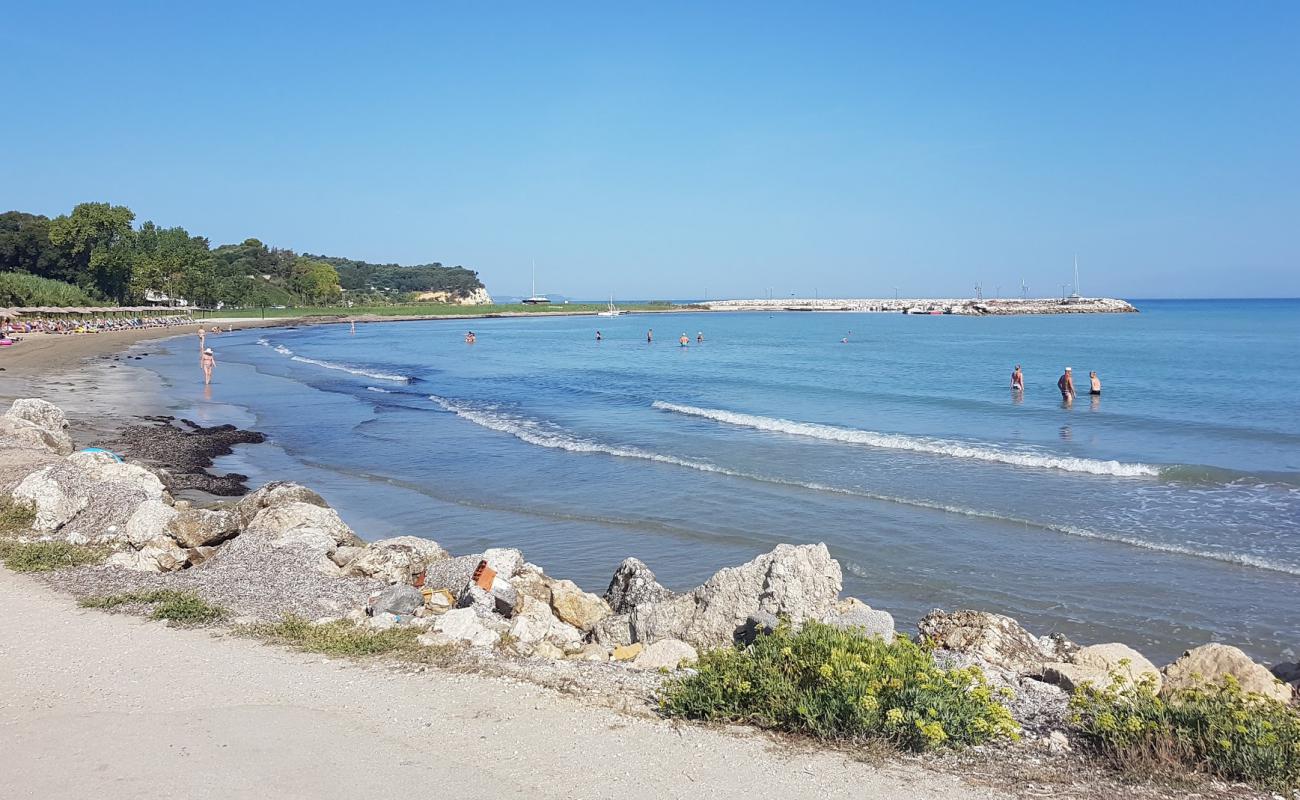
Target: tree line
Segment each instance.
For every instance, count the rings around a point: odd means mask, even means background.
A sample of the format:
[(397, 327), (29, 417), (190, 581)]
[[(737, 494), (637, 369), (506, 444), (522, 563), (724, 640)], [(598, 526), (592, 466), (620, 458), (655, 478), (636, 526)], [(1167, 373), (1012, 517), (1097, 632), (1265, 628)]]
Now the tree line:
[(180, 298), (198, 306), (253, 306), (331, 304), (347, 299), (366, 302), (399, 301), (414, 292), (445, 291), (456, 298), (483, 287), (475, 272), (461, 267), (445, 267), (437, 263), (407, 267), (296, 253), (289, 249), (270, 247), (254, 238), (213, 248), (206, 237), (193, 235), (181, 227), (162, 228), (149, 220), (135, 228), (135, 215), (128, 207), (106, 203), (80, 203), (69, 213), (54, 218), (16, 211), (0, 214), (0, 273), (23, 273), (67, 284), (95, 299), (123, 304)]

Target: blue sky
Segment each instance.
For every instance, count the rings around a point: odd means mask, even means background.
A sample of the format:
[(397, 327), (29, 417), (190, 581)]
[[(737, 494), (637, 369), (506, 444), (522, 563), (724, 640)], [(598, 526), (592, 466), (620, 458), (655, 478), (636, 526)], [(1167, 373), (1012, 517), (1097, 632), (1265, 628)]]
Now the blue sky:
[(118, 202), (163, 225), (181, 225), (218, 243), (257, 237), (280, 246), (376, 261), (460, 263), (477, 269), (494, 294), (527, 293), (530, 258), (538, 262), (539, 290), (585, 297), (801, 296), (969, 295), (980, 281), (987, 292), (1057, 294), (1078, 252), (1084, 293), (1124, 296), (1300, 296), (1300, 3), (934, 3), (889, 10), (864, 4), (309, 4), (57, 3), (11, 4), (0, 29), (0, 63), (6, 78), (0, 136), (0, 206), (55, 215), (86, 199)]

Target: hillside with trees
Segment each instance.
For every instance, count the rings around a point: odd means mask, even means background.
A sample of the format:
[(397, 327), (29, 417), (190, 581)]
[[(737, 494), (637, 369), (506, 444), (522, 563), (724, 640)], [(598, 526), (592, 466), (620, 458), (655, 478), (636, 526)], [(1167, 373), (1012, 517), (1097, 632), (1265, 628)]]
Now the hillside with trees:
[(134, 227), (135, 215), (129, 208), (105, 203), (80, 203), (69, 213), (53, 218), (17, 211), (0, 214), (0, 286), (0, 305), (71, 305), (97, 303), (173, 302), (177, 297), (202, 307), (234, 307), (324, 305), (346, 300), (370, 303), (402, 302), (417, 293), (443, 291), (453, 298), (465, 297), (482, 287), (476, 272), (462, 267), (445, 267), (437, 263), (403, 266), (297, 253), (288, 249), (271, 247), (254, 238), (213, 248), (206, 237), (194, 235), (180, 227), (163, 228), (150, 221)]

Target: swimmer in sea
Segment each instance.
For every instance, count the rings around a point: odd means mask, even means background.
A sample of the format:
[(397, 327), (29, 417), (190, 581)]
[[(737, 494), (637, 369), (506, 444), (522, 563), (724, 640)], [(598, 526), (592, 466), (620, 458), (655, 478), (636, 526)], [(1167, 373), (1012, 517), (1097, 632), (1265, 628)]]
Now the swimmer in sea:
[(595, 340), (598, 342), (602, 341), (603, 337), (601, 331), (597, 330), (595, 336)]
[(704, 339), (702, 331), (699, 331), (696, 338), (697, 343), (702, 343)]
[(684, 331), (679, 338), (679, 345), (682, 347), (688, 347), (690, 340), (687, 334)]
[(1023, 376), (1021, 366), (1017, 364), (1011, 376), (1011, 381), (1010, 388), (1014, 391), (1023, 391), (1024, 387), (1023, 382)]
[(1076, 394), (1072, 373), (1072, 368), (1067, 366), (1064, 372), (1058, 380), (1058, 388), (1061, 392), (1063, 401), (1067, 402), (1072, 401)]
[(646, 339), (647, 343), (653, 343), (653, 330), (652, 328), (648, 330)]
[(473, 331), (468, 331), (465, 337), (465, 342), (468, 344), (474, 344), (476, 341), (476, 336)]
[(1101, 383), (1096, 371), (1090, 371), (1090, 395), (1095, 396), (1101, 396)]

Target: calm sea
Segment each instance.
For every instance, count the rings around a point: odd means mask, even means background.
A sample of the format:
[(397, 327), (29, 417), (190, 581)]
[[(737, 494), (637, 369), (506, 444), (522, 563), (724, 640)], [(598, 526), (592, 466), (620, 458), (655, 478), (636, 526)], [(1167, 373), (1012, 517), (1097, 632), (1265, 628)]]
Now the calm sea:
[[(1300, 396), (1300, 301), (1138, 301), (1141, 314), (990, 318), (791, 313), (695, 314), (385, 323), (251, 331), (216, 336), (217, 380), (205, 393), (192, 343), (176, 340), (137, 363), (160, 374), (176, 412), (205, 423), (231, 422), (267, 432), (270, 443), (245, 448), (217, 465), (262, 481), (288, 477), (314, 486), (368, 539), (409, 533), (434, 538), (455, 553), (493, 545), (517, 546), (549, 572), (599, 592), (624, 556), (641, 557), (669, 587), (685, 589), (780, 542), (825, 542), (844, 567), (846, 592), (894, 613), (903, 629), (932, 607), (972, 607), (1010, 614), (1040, 634), (1058, 630), (1082, 642), (1125, 641), (1159, 660), (1203, 641), (1228, 641), (1270, 661), (1293, 656), (1300, 641), (1300, 417), (1294, 405)], [(1083, 391), (1072, 405), (1063, 405), (1055, 381), (1068, 364)], [(1027, 377), (1023, 397), (1008, 391), (1009, 373), (1018, 362)], [(1100, 399), (1086, 394), (1088, 371), (1097, 370), (1105, 387)], [(462, 341), (467, 327), (479, 334), (476, 345)]]

